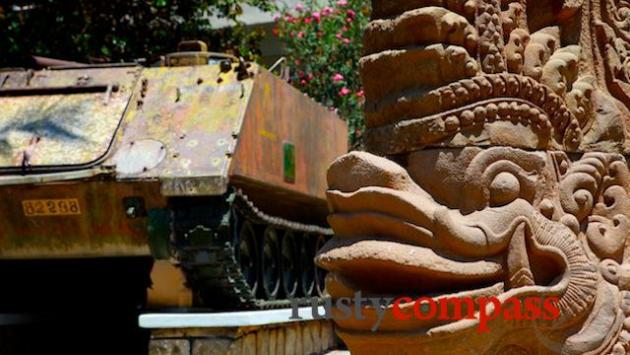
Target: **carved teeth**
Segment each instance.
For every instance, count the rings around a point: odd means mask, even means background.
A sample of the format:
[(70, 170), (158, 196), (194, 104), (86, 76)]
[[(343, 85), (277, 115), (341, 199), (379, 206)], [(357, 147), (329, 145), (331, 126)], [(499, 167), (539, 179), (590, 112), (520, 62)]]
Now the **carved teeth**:
[(471, 125), (474, 121), (475, 115), (472, 111), (468, 110), (464, 111), (463, 111), (460, 117), (462, 127), (463, 126), (467, 126)]
[(500, 116), (504, 117), (508, 115), (509, 113), (510, 108), (508, 103), (506, 102), (502, 102), (498, 104), (498, 112)]
[(475, 81), (471, 80), (462, 80), (462, 85), (466, 88), (469, 101), (470, 100), (477, 100), (480, 96), (480, 87)]
[(497, 117), (498, 109), (497, 105), (492, 103), (486, 106), (487, 118), (490, 119), (494, 119)]
[(475, 121), (478, 122), (483, 122), (485, 119), (487, 114), (486, 110), (487, 109), (482, 106), (481, 106), (474, 108)]
[(448, 116), (444, 121), (445, 128), (448, 132), (452, 132), (458, 130), (459, 128), (460, 123), (458, 118), (456, 117), (458, 116)]
[[(403, 132), (410, 130), (417, 123), (411, 123), (416, 119), (411, 108), (421, 107), (430, 115), (420, 116), (425, 118), (454, 115), (458, 120), (457, 124), (450, 118), (448, 126), (444, 125), (444, 133), (451, 133), (463, 127), (468, 127), (477, 122), (490, 122), (497, 119), (508, 120), (514, 124), (530, 125), (546, 144), (551, 144), (549, 131), (553, 128), (557, 133), (552, 137), (559, 145), (563, 144), (562, 137), (567, 126), (575, 117), (564, 104), (563, 100), (544, 86), (532, 79), (512, 74), (503, 73), (479, 76), (454, 82), (423, 95), (423, 99), (431, 97), (438, 104), (431, 106), (428, 100), (421, 103), (419, 99), (410, 97), (410, 102), (405, 95), (391, 105), (378, 108), (378, 113), (369, 113), (368, 119), (378, 116), (383, 123), (394, 119), (393, 126), (397, 125), (396, 117), (402, 122), (407, 122), (406, 127), (399, 126), (395, 131), (404, 136), (403, 140), (410, 144), (418, 139), (418, 145), (424, 146), (433, 142), (428, 139), (442, 139), (444, 135), (432, 134), (433, 138), (409, 136)], [(581, 134), (571, 137), (567, 137), (565, 143), (575, 146), (581, 141)], [(368, 129), (373, 130), (386, 125), (375, 125), (368, 120)], [(385, 138), (384, 131), (376, 135)], [(402, 148), (402, 141), (395, 144)], [(540, 148), (538, 143), (531, 148)]]
[(483, 98), (488, 97), (492, 94), (493, 88), (491, 83), (486, 77), (482, 77), (478, 76), (479, 77), (474, 77), (472, 80), (477, 83), (477, 84), (479, 88), (479, 97)]

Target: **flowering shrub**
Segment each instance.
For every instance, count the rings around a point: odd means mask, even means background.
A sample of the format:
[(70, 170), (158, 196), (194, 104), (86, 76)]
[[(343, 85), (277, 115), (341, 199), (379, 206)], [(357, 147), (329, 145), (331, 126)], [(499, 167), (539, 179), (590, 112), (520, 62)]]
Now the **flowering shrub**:
[(355, 147), (361, 143), (361, 135), (364, 125), (362, 110), (363, 94), (359, 78), (358, 64), (362, 49), (362, 33), (368, 22), (369, 10), (368, 0), (327, 0), (327, 6), (319, 6), (317, 0), (312, 0), (304, 4), (298, 4), (292, 9), (285, 8), (276, 17), (275, 34), (286, 44), (287, 56), (290, 65), (294, 68), (291, 79), (292, 83), (310, 96), (328, 107), (337, 109), (340, 115), (346, 119), (350, 132), (350, 143)]

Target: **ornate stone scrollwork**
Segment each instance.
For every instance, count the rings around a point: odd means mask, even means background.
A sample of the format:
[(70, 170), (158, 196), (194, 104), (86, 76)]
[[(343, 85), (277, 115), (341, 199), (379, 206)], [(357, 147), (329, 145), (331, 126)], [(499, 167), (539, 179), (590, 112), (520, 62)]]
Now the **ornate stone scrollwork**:
[(611, 91), (616, 97), (627, 105), (630, 104), (630, 5), (625, 1), (613, 0), (607, 1), (593, 0), (593, 24), (599, 40), (598, 45), (602, 52), (601, 61), (605, 68), (607, 85), (609, 85)]
[[(354, 354), (392, 353), (423, 354), (630, 354), (630, 173), (626, 156), (630, 151), (629, 129), (630, 105), (630, 5), (627, 1), (573, 0), (510, 1), (478, 0), (373, 0), (373, 21), (365, 33), (365, 56), (360, 63), (366, 92), (367, 152), (354, 152), (339, 158), (328, 170), (330, 218), (336, 236), (320, 251), (316, 261), (330, 272), (326, 282), (332, 298), (348, 297), (357, 291), (376, 296), (425, 296), (437, 302), (456, 297), (476, 300), (464, 308), (475, 316), (455, 321), (430, 318), (401, 322), (394, 318), (392, 307), (386, 309), (378, 332), (370, 329), (380, 313), (364, 305), (363, 318), (336, 319), (340, 335)], [(481, 298), (493, 296), (500, 300), (557, 297), (558, 315), (555, 319), (523, 320), (491, 318), (491, 332), (479, 333), (477, 326), (491, 315), (480, 304)], [(414, 304), (400, 304), (402, 310), (411, 310)]]
[[(516, 1), (433, 1), (374, 2), (374, 20), (365, 33), (366, 56), (362, 60), (362, 71), (366, 89), (367, 145), (371, 151), (383, 154), (397, 154), (406, 148), (418, 148), (434, 146), (497, 145), (519, 146), (528, 149), (552, 149), (568, 151), (586, 151), (601, 146), (620, 153), (627, 153), (628, 137), (624, 115), (628, 114), (627, 108), (614, 101), (613, 97), (626, 104), (630, 103), (625, 94), (628, 81), (626, 51), (630, 46), (627, 16), (630, 12), (625, 2), (591, 0), (584, 3), (543, 0), (539, 7)], [(558, 116), (563, 116), (561, 125), (541, 130), (530, 118)], [(506, 118), (514, 122), (506, 128), (506, 124), (492, 122), (495, 106), (486, 107), (490, 119), (486, 121), (482, 109), (486, 100), (494, 100), (497, 111), (502, 108), (499, 121)], [(479, 109), (460, 115), (472, 106)], [(473, 116), (482, 122), (472, 126)]]

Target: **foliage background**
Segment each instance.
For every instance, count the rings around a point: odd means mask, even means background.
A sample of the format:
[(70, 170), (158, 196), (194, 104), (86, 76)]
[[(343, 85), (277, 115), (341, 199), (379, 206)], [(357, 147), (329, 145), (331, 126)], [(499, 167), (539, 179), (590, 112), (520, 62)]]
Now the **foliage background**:
[(362, 134), (364, 127), (362, 107), (364, 100), (359, 75), (359, 60), (362, 50), (362, 34), (369, 20), (369, 1), (357, 0), (327, 0), (323, 6), (314, 0), (310, 0), (291, 9), (285, 7), (276, 17), (277, 23), (276, 34), (286, 45), (287, 57), (290, 66), (294, 68), (291, 78), (292, 83), (310, 96), (328, 107), (336, 108), (339, 114), (346, 119), (349, 127), (349, 139), (353, 148), (359, 148), (362, 144)]
[(150, 63), (159, 59), (159, 55), (174, 51), (179, 41), (183, 39), (200, 39), (206, 41), (212, 49), (221, 51), (235, 47), (237, 54), (254, 59), (258, 53), (256, 45), (262, 34), (247, 31), (239, 24), (233, 28), (210, 32), (209, 16), (213, 15), (235, 20), (242, 11), (241, 4), (246, 3), (270, 12), (274, 7), (272, 0), (53, 0), (2, 0), (0, 6), (0, 66), (22, 66), (29, 61), (31, 54), (84, 62), (132, 61), (143, 57)]
[[(293, 8), (277, 9), (275, 0), (7, 0), (0, 0), (0, 67), (14, 66), (25, 67), (33, 66), (32, 54), (89, 63), (131, 61), (144, 57), (148, 65), (159, 60), (159, 56), (174, 51), (179, 41), (186, 39), (198, 39), (206, 41), (212, 50), (232, 53), (253, 60), (258, 59), (260, 54), (258, 46), (263, 34), (245, 28), (238, 20), (243, 4), (252, 5), (264, 11), (277, 11), (275, 33), (284, 44), (291, 73), (290, 82), (316, 100), (337, 111), (348, 122), (350, 143), (355, 149), (361, 146), (364, 127), (362, 110), (363, 94), (359, 78), (358, 64), (362, 49), (361, 37), (369, 16), (369, 0), (307, 0)], [(212, 30), (210, 21), (211, 16), (226, 18), (237, 24), (231, 28)]]

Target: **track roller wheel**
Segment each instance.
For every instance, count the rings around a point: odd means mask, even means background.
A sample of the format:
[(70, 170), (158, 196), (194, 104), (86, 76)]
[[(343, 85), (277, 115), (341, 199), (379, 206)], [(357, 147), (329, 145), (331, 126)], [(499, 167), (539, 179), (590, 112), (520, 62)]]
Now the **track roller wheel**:
[[(318, 296), (323, 297), (325, 294), (325, 279), (327, 271), (322, 268), (315, 266), (315, 282), (317, 294)], [(322, 249), (327, 240), (325, 236), (320, 234), (321, 235), (317, 235), (317, 238), (315, 242), (315, 253)]]
[(295, 298), (297, 295), (299, 287), (299, 262), (298, 251), (295, 238), (293, 233), (289, 231), (286, 231), (281, 242), (281, 253), (280, 264), (282, 276), (282, 285), (285, 297), (288, 298)]
[(258, 287), (258, 277), (260, 269), (259, 255), (257, 245), (255, 228), (249, 221), (244, 221), (239, 234), (238, 253), (238, 262), (240, 266), (240, 269), (245, 279), (253, 294), (255, 294)]
[(315, 236), (305, 232), (302, 236), (300, 245), (301, 275), (301, 289), (303, 296), (308, 297), (314, 295), (316, 291), (315, 280), (315, 269), (314, 260), (315, 254), (313, 237)]
[(265, 299), (270, 300), (274, 300), (278, 297), (281, 287), (280, 248), (278, 235), (275, 228), (269, 226), (265, 228), (263, 235), (263, 241), (261, 249), (261, 257), (262, 285)]

